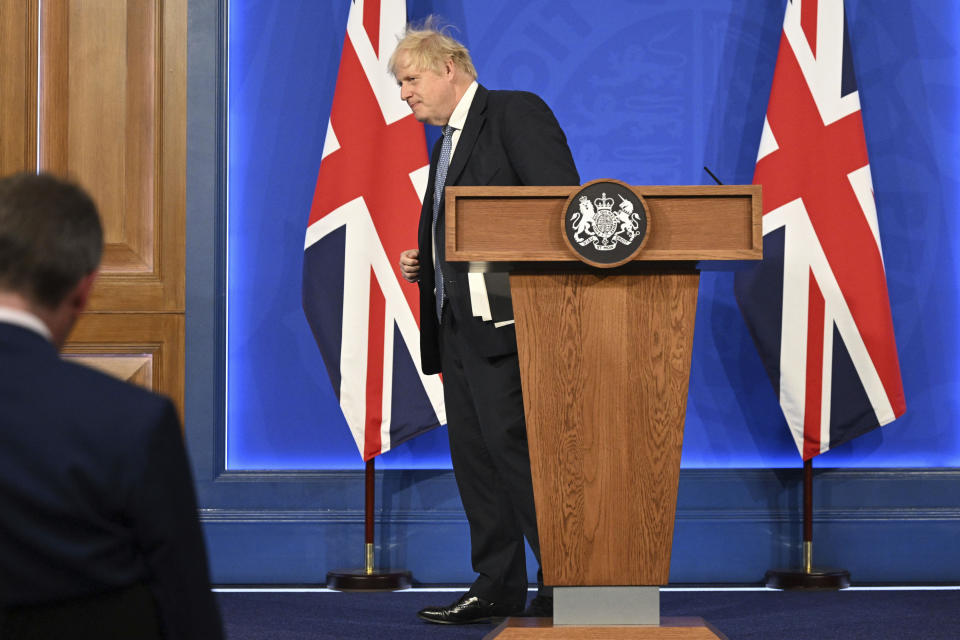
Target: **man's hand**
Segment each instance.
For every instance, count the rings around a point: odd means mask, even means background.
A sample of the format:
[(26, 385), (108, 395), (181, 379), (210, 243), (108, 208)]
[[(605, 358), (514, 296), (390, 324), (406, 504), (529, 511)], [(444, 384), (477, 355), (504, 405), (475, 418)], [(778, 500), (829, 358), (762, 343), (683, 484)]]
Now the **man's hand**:
[(415, 249), (411, 249), (401, 253), (399, 263), (401, 274), (407, 281), (413, 283), (418, 282), (420, 270), (419, 255), (419, 251)]

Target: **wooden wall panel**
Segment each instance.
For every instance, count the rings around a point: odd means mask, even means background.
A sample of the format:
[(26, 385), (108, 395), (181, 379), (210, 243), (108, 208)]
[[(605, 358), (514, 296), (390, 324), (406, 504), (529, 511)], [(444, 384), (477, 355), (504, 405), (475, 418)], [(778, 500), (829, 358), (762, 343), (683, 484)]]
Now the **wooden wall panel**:
[(104, 2), (69, 3), (67, 22), (69, 33), (66, 43), (68, 65), (67, 90), (68, 100), (65, 172), (70, 171), (95, 195), (104, 220), (106, 246), (103, 273), (153, 273), (153, 230), (156, 225), (153, 202), (154, 184), (151, 168), (154, 164), (156, 111), (154, 100), (155, 27), (152, 13), (140, 3)]
[(63, 354), (64, 359), (99, 370), (118, 379), (135, 384), (150, 390), (153, 390), (153, 373), (154, 353), (149, 351), (144, 353), (119, 354), (113, 353), (99, 354)]
[(101, 276), (91, 301), (91, 311), (183, 311), (185, 188), (185, 87), (186, 25), (185, 2), (87, 0), (83, 2), (44, 2), (40, 13), (40, 132), (38, 144), (40, 168), (73, 178), (89, 190), (99, 206), (106, 230), (106, 244)]
[(71, 335), (64, 352), (65, 357), (80, 357), (83, 363), (170, 396), (182, 414), (184, 378), (184, 317), (179, 314), (142, 314), (88, 313), (83, 315)]
[(0, 106), (0, 176), (34, 168), (36, 164), (36, 123), (37, 5), (36, 0), (0, 0)]
[(99, 206), (106, 233), (105, 254), (88, 312), (82, 316), (65, 350), (65, 356), (171, 396), (182, 410), (184, 378), (184, 324), (187, 0), (0, 0), (0, 174), (38, 169), (70, 178), (86, 188)]

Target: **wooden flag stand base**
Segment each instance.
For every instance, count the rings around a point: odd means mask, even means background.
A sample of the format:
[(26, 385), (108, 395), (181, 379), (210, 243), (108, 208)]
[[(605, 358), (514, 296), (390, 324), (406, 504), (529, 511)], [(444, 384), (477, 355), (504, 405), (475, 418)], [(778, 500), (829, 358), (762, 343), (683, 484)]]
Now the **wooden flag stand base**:
[(557, 640), (727, 640), (726, 636), (698, 617), (663, 617), (659, 625), (603, 626), (554, 625), (551, 618), (509, 618), (483, 639), (485, 640), (538, 640), (542, 639)]
[(374, 507), (375, 489), (374, 458), (366, 462), (365, 477), (365, 569), (336, 570), (327, 573), (326, 584), (328, 588), (343, 591), (389, 591), (406, 589), (411, 586), (412, 578), (411, 573), (405, 570), (395, 571), (375, 571), (374, 566)]
[(771, 570), (766, 573), (764, 581), (768, 588), (784, 590), (837, 590), (846, 588), (850, 586), (850, 575), (848, 571), (841, 569), (811, 569), (810, 571), (790, 570)]
[(767, 571), (763, 582), (768, 588), (786, 590), (838, 590), (850, 587), (850, 573), (843, 569), (813, 568), (812, 558), (813, 554), (812, 539), (812, 461), (807, 459), (804, 463), (803, 494), (803, 570), (781, 569)]
[(368, 574), (365, 569), (356, 569), (352, 570), (340, 570), (328, 572), (327, 577), (327, 588), (342, 591), (390, 591), (406, 589), (411, 586), (411, 575), (410, 571), (388, 572), (382, 572), (374, 571)]

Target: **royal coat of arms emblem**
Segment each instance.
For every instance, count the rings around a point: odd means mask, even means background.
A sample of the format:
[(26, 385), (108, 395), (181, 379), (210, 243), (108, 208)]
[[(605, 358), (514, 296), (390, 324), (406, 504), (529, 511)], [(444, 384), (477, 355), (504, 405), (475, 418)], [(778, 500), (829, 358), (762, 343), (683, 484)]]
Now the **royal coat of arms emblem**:
[(626, 184), (614, 181), (602, 180), (587, 184), (569, 199), (564, 222), (564, 228), (569, 247), (589, 263), (599, 266), (616, 266), (628, 260), (636, 253), (645, 236), (648, 223), (644, 203)]
[(633, 203), (621, 196), (618, 210), (612, 211), (615, 201), (603, 191), (602, 196), (591, 201), (587, 196), (579, 196), (579, 210), (574, 212), (573, 224), (576, 230), (574, 238), (581, 247), (591, 243), (597, 251), (607, 251), (615, 249), (618, 243), (629, 245), (638, 234), (640, 226), (640, 215), (635, 212)]

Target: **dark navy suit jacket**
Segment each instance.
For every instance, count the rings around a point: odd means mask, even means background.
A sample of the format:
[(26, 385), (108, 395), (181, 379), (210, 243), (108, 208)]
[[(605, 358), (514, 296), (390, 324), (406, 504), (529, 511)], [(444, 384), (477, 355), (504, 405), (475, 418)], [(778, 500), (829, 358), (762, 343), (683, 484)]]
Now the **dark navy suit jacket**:
[[(517, 91), (489, 91), (481, 85), (477, 88), (448, 171), (446, 185), (483, 186), (534, 186), (580, 185), (580, 179), (564, 134), (552, 112), (543, 100), (533, 93)], [(421, 212), (419, 231), (421, 346), (422, 370), (428, 374), (440, 372), (439, 326), (435, 311), (435, 279), (433, 269), (432, 229), (434, 181), (442, 137), (433, 148), (428, 183)], [(483, 356), (491, 357), (516, 352), (516, 336), (513, 324), (500, 327), (472, 315), (465, 266), (445, 262), (445, 273), (453, 282), (446, 290), (462, 331)], [(441, 201), (441, 221), (445, 215), (445, 202)]]
[(52, 344), (33, 331), (0, 322), (0, 607), (13, 607), (81, 598), (145, 583), (154, 594), (166, 638), (221, 639), (222, 633), (219, 614), (210, 589), (206, 553), (197, 516), (196, 499), (175, 408), (167, 399), (82, 366), (63, 361)]

